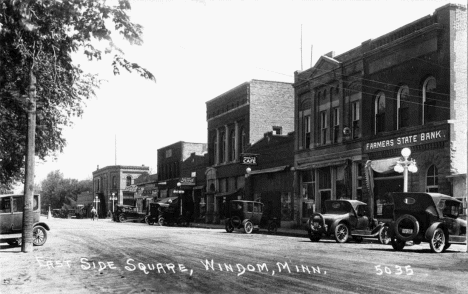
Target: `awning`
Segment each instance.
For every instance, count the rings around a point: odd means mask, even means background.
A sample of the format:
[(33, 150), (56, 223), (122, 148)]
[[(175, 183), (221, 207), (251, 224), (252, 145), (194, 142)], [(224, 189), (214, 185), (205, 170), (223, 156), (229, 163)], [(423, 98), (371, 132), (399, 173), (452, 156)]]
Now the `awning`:
[(290, 166), (288, 165), (284, 165), (286, 166), (282, 166), (270, 168), (258, 170), (253, 170), (248, 174), (250, 175), (261, 174), (268, 173), (272, 173), (276, 172), (283, 171)]
[(371, 168), (376, 172), (381, 173), (387, 173), (392, 172), (397, 161), (400, 160), (400, 157), (396, 157), (394, 158), (389, 158), (385, 159), (373, 160), (370, 163)]
[(129, 192), (136, 192), (138, 188), (137, 185), (132, 185), (125, 187), (126, 188), (122, 191)]
[(204, 189), (204, 186), (194, 186), (193, 189), (196, 190)]
[(330, 160), (318, 162), (311, 163), (307, 163), (300, 165), (296, 168), (294, 169), (299, 170), (306, 170), (320, 168), (324, 167), (333, 166), (345, 165), (347, 160), (348, 159), (341, 159), (337, 160)]
[(168, 197), (160, 199), (159, 199), (155, 202), (161, 206), (163, 206), (167, 207), (170, 203), (178, 198), (179, 197)]

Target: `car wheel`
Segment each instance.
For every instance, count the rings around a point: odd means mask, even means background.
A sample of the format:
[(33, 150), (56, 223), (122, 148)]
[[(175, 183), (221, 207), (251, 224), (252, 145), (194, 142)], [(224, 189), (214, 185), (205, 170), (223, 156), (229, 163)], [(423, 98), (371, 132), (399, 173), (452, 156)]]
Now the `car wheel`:
[(444, 250), (442, 251), (446, 251), (451, 245), (451, 244), (447, 242), (444, 247)]
[(277, 223), (273, 221), (274, 222), (270, 222), (270, 224), (268, 226), (268, 233), (275, 234), (277, 233)]
[(232, 224), (230, 219), (226, 219), (225, 228), (226, 232), (230, 233), (233, 232), (234, 228), (234, 226)]
[(324, 219), (322, 215), (320, 214), (315, 214), (310, 218), (309, 223), (309, 230), (316, 233), (316, 234), (320, 234), (324, 231), (325, 227)]
[(154, 225), (154, 223), (155, 223), (153, 218), (148, 218), (148, 225)]
[(253, 229), (253, 225), (251, 221), (246, 221), (244, 224), (244, 229), (245, 233), (249, 234), (252, 233)]
[(47, 239), (47, 234), (46, 229), (41, 226), (37, 226), (33, 228), (33, 245), (38, 246), (40, 246), (44, 245)]
[(189, 226), (189, 222), (186, 218), (182, 216), (183, 217), (179, 217), (177, 220), (177, 224), (180, 226), (187, 227)]
[(349, 235), (349, 229), (347, 225), (343, 223), (341, 223), (337, 225), (335, 229), (335, 238), (336, 242), (340, 243), (344, 243), (348, 241)]
[(123, 214), (120, 214), (119, 217), (119, 222), (125, 222), (126, 218)]
[(383, 226), (379, 231), (378, 235), (378, 239), (381, 244), (388, 245), (390, 243), (390, 239), (388, 235), (388, 226)]
[(354, 236), (352, 237), (354, 241), (354, 242), (359, 243), (361, 243), (363, 241), (363, 237), (358, 236)]
[(402, 240), (400, 240), (394, 237), (392, 237), (391, 240), (391, 244), (394, 250), (398, 251), (402, 251), (405, 246), (406, 242)]
[(308, 235), (311, 241), (313, 242), (317, 242), (321, 239), (321, 235), (320, 234), (316, 234), (310, 230), (308, 230)]
[(397, 218), (394, 225), (394, 230), (395, 234), (398, 238), (399, 239), (403, 241), (408, 241), (412, 240), (418, 235), (419, 231), (419, 223), (415, 217), (411, 215), (407, 214), (405, 214)]
[(165, 221), (164, 217), (159, 217), (158, 220), (158, 224), (161, 226), (163, 226)]
[(444, 231), (440, 228), (437, 228), (433, 233), (430, 242), (430, 247), (432, 252), (436, 253), (440, 253), (445, 250), (444, 249), (446, 245), (446, 239)]

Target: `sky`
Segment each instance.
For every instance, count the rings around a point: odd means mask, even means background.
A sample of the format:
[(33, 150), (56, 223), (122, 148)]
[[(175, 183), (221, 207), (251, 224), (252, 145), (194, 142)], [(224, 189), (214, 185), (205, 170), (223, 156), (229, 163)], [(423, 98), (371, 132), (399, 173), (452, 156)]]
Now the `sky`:
[(74, 125), (63, 132), (67, 145), (58, 157), (36, 162), (35, 182), (40, 183), (52, 171), (59, 170), (68, 178), (80, 180), (91, 179), (93, 170), (110, 165), (144, 165), (149, 167), (151, 173), (157, 173), (157, 149), (179, 141), (207, 143), (206, 102), (243, 83), (252, 79), (293, 82), (294, 71), (310, 68), (324, 54), (333, 51), (338, 55), (356, 47), (367, 40), (376, 38), (427, 15), (433, 14), (435, 9), (449, 3), (460, 3), (466, 5), (466, 1), (420, 0), (317, 0), (289, 1), (171, 0), (130, 0), (132, 21), (143, 26), (143, 46), (132, 46), (115, 37), (129, 61), (138, 63), (152, 72), (156, 78), (156, 82), (146, 80), (138, 75), (124, 72), (118, 76), (113, 75), (109, 57), (97, 62), (89, 62), (79, 55), (73, 60), (88, 72), (97, 73), (104, 81), (95, 98), (88, 99), (82, 117), (74, 119)]

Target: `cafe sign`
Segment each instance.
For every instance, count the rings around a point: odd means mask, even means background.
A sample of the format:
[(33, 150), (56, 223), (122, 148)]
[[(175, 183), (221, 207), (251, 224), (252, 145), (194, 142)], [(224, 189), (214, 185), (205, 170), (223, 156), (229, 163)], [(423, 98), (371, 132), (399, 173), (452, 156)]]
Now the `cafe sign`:
[(258, 155), (254, 154), (242, 154), (241, 157), (241, 164), (246, 165), (257, 165), (258, 163), (257, 161)]
[(445, 141), (447, 137), (447, 132), (444, 128), (443, 130), (437, 130), (425, 132), (421, 132), (405, 136), (401, 136), (372, 142), (366, 143), (364, 149), (368, 152), (378, 151), (396, 148), (402, 148), (411, 146), (424, 144), (441, 141)]
[(195, 184), (195, 178), (193, 177), (182, 177), (180, 181), (181, 185), (188, 186), (194, 186)]

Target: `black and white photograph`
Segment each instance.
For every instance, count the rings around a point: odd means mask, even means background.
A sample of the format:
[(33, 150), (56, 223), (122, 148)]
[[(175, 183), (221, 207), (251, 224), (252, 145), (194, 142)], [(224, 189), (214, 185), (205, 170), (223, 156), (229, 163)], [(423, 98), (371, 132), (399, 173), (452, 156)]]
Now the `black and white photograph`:
[(467, 191), (468, 145), (467, 0), (0, 0), (0, 293), (184, 293), (468, 293)]

